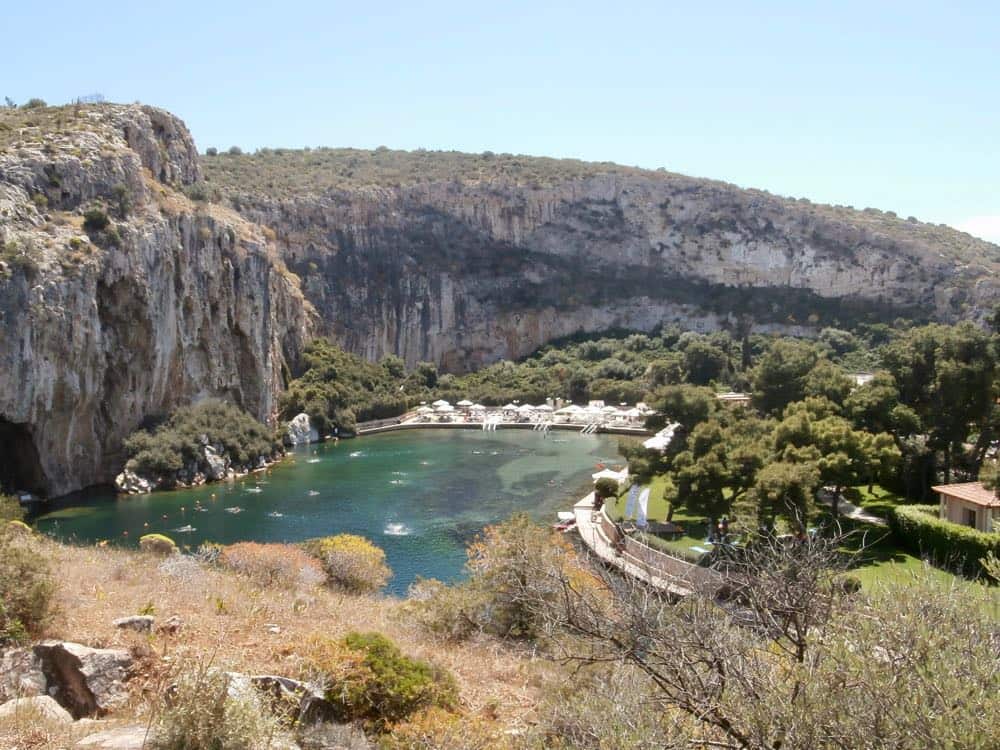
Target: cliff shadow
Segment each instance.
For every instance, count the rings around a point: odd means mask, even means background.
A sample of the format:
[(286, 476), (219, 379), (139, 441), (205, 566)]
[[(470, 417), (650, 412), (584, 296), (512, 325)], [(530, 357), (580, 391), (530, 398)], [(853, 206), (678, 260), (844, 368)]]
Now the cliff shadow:
[(25, 424), (12, 422), (0, 416), (0, 489), (6, 492), (26, 491), (41, 495), (45, 494), (47, 483), (29, 426)]

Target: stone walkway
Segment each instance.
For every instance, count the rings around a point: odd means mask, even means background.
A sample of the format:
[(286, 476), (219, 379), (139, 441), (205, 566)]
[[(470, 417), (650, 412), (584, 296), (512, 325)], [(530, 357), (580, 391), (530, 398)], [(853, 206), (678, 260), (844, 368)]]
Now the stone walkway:
[[(839, 515), (850, 519), (884, 527), (888, 525), (886, 519), (871, 513), (863, 508), (857, 506), (842, 497), (838, 504), (838, 511)], [(820, 493), (819, 500), (823, 503), (832, 508), (833, 504), (831, 495), (827, 493)]]
[(627, 574), (650, 585), (655, 588), (675, 596), (686, 596), (692, 593), (692, 589), (683, 579), (656, 573), (650, 567), (626, 553), (617, 554), (600, 525), (594, 521), (594, 496), (592, 492), (575, 504), (573, 510), (576, 520), (576, 528), (587, 548), (600, 559)]

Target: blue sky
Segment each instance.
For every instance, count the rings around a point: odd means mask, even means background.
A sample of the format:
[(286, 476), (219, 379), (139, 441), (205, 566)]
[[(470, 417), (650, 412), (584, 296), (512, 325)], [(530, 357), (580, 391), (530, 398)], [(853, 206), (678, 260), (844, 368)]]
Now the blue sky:
[(929, 221), (949, 223), (1000, 242), (1000, 2), (787, 2), (641, 3), (309, 2), (55, 2), (17, 3), (3, 9), (5, 32), (0, 50), (0, 94), (21, 102), (34, 95), (58, 103), (95, 91), (114, 101), (141, 101), (168, 108), (186, 120), (200, 147), (341, 146), (483, 150), (606, 160), (703, 176), (817, 201), (883, 208)]

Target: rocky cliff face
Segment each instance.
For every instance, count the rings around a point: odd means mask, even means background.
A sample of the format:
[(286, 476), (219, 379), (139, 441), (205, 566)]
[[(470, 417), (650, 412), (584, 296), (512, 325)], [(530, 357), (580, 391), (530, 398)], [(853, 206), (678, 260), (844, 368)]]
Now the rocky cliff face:
[[(261, 230), (221, 207), (192, 203), (180, 190), (198, 179), (199, 168), (193, 143), (183, 123), (162, 111), (143, 106), (97, 106), (78, 110), (43, 110), (0, 122), (0, 213), (0, 478), (20, 487), (54, 495), (112, 480), (122, 463), (121, 440), (139, 425), (192, 401), (211, 396), (230, 399), (265, 421), (273, 416), (286, 362), (294, 362), (304, 341), (311, 336), (312, 310)], [(84, 224), (85, 210), (105, 212), (110, 222), (101, 230), (99, 215)]]
[(1000, 248), (949, 229), (900, 220), (879, 212), (821, 207), (684, 176), (627, 170), (531, 185), (509, 178), (444, 181), (387, 187), (318, 190), (288, 195), (262, 175), (255, 187), (233, 183), (222, 166), (230, 156), (205, 159), (211, 184), (222, 185), (231, 202), (247, 218), (273, 228), (287, 264), (303, 278), (303, 290), (323, 317), (325, 331), (351, 350), (374, 360), (390, 352), (403, 356), (409, 364), (428, 359), (458, 372), (500, 359), (520, 357), (559, 336), (615, 328), (647, 330), (667, 321), (702, 330), (738, 324), (763, 329), (799, 331), (864, 317), (980, 317), (997, 299), (996, 271)]

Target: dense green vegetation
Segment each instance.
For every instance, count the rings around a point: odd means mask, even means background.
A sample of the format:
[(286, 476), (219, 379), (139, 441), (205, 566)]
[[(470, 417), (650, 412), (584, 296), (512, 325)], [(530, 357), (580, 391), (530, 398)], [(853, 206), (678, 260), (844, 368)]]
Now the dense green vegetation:
[[(338, 426), (349, 431), (355, 422), (398, 415), (423, 400), (443, 398), (454, 402), (466, 397), (487, 405), (500, 405), (514, 400), (539, 404), (549, 397), (561, 397), (578, 403), (600, 398), (612, 403), (636, 403), (662, 385), (690, 382), (724, 389), (749, 389), (748, 365), (771, 345), (772, 338), (760, 335), (737, 336), (724, 332), (703, 335), (670, 327), (654, 334), (626, 333), (558, 342), (547, 346), (520, 362), (503, 361), (463, 376), (440, 374), (432, 363), (421, 363), (408, 373), (399, 357), (389, 356), (376, 365), (343, 351), (325, 340), (316, 340), (306, 349), (302, 374), (291, 382), (282, 401), (282, 413), (288, 418), (301, 411), (308, 412), (322, 432)], [(818, 352), (826, 354), (848, 369), (868, 369), (878, 362), (872, 351), (873, 345), (891, 335), (887, 326), (870, 326), (858, 334), (827, 328), (820, 334)]]
[(125, 448), (129, 457), (127, 468), (143, 476), (161, 478), (168, 483), (180, 472), (213, 473), (208, 458), (209, 449), (228, 459), (234, 468), (245, 470), (255, 468), (261, 456), (270, 459), (282, 449), (272, 432), (248, 414), (232, 404), (215, 400), (208, 400), (178, 409), (164, 422), (151, 430), (138, 430), (125, 441)]
[(325, 340), (316, 340), (307, 347), (303, 355), (304, 371), (301, 376), (291, 382), (281, 400), (282, 413), (288, 418), (303, 411), (309, 414), (316, 429), (323, 435), (337, 430), (353, 431), (356, 422), (399, 415), (420, 399), (416, 397), (426, 393), (426, 388), (436, 383), (437, 369), (430, 365), (421, 366), (408, 375), (399, 357), (388, 357), (378, 364), (369, 363), (361, 358), (347, 353)]
[(1000, 533), (984, 533), (972, 528), (949, 522), (938, 517), (938, 505), (907, 505), (894, 508), (888, 516), (893, 529), (913, 553), (923, 556), (928, 556), (943, 563), (974, 575), (985, 571), (983, 561), (991, 554), (1000, 556)]

